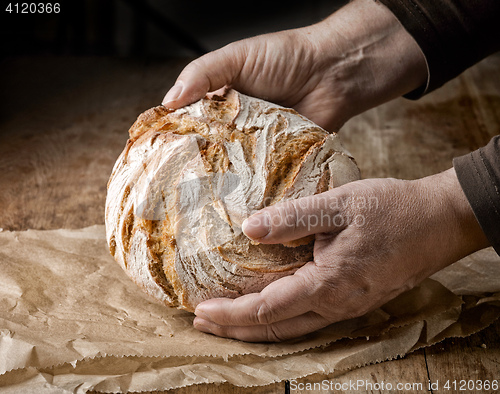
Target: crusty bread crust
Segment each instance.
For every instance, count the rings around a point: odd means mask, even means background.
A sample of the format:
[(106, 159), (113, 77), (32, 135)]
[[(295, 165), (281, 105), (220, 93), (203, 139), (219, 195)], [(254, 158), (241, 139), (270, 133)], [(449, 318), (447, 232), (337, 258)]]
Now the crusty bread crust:
[(240, 231), (243, 220), (258, 210), (278, 202), (318, 193), (359, 178), (359, 171), (353, 159), (341, 145), (337, 135), (325, 131), (293, 110), (229, 90), (222, 96), (207, 97), (192, 105), (173, 111), (160, 106), (149, 110), (140, 115), (129, 131), (130, 139), (115, 165), (108, 186), (106, 205), (106, 233), (111, 253), (133, 280), (152, 296), (168, 305), (191, 311), (202, 301), (216, 297), (235, 297), (259, 291), (272, 281), (292, 273), (313, 258), (313, 237), (286, 245), (263, 245), (251, 241)]

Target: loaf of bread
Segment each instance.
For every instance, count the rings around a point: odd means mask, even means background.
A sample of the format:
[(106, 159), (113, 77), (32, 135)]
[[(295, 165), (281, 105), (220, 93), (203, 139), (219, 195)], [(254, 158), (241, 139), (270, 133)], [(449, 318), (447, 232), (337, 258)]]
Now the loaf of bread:
[(359, 171), (353, 159), (342, 146), (336, 134), (327, 132), (293, 110), (229, 90), (221, 96), (213, 95), (174, 112), (161, 106), (148, 110), (140, 115), (129, 131), (130, 137), (115, 165), (109, 182), (106, 204), (106, 234), (111, 253), (133, 280), (152, 296), (170, 306), (193, 311), (198, 303), (214, 297), (236, 297), (261, 290), (272, 281), (295, 272), (299, 267), (313, 259), (313, 236), (284, 246), (254, 243), (243, 234), (241, 228), (243, 220), (260, 209), (278, 202), (319, 193), (359, 178)]

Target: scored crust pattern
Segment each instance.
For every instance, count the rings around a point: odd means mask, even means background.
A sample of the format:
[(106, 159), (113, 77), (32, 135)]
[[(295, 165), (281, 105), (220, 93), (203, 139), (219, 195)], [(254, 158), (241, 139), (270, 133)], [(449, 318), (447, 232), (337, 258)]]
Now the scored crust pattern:
[(252, 242), (240, 231), (243, 220), (260, 209), (278, 202), (319, 193), (359, 178), (359, 171), (353, 159), (341, 145), (337, 135), (326, 131), (292, 110), (229, 90), (222, 96), (206, 97), (194, 104), (175, 111), (159, 106), (142, 113), (129, 131), (130, 137), (115, 165), (109, 181), (106, 203), (106, 234), (111, 253), (132, 279), (152, 296), (168, 305), (191, 311), (203, 300), (216, 297), (235, 297), (260, 290), (273, 281), (291, 273), (312, 259), (313, 239), (309, 238), (287, 245), (268, 245)]

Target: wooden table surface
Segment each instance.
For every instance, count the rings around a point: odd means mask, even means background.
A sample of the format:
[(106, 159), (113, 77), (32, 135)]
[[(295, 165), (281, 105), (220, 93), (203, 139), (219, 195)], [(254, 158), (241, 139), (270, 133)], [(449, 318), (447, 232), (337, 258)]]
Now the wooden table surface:
[[(6, 59), (0, 63), (2, 104), (0, 110), (0, 228), (7, 230), (77, 228), (103, 223), (106, 184), (113, 165), (125, 144), (128, 129), (140, 112), (159, 103), (186, 61), (182, 60), (157, 61), (99, 58), (40, 58)], [(450, 168), (452, 158), (484, 145), (492, 136), (500, 133), (500, 55), (487, 59), (441, 89), (416, 102), (399, 99), (350, 120), (341, 131), (344, 143), (356, 158), (364, 177), (392, 177), (412, 179), (432, 174)], [(368, 382), (415, 383), (439, 382), (441, 388), (432, 392), (449, 392), (442, 387), (447, 380), (500, 380), (500, 325), (498, 321), (483, 331), (466, 338), (453, 338), (398, 359), (353, 370), (335, 377), (335, 382), (347, 383), (361, 379)], [(285, 393), (285, 382), (260, 388), (243, 389), (229, 385), (206, 385), (169, 391), (175, 393)], [(297, 382), (319, 382), (327, 377), (317, 375)]]

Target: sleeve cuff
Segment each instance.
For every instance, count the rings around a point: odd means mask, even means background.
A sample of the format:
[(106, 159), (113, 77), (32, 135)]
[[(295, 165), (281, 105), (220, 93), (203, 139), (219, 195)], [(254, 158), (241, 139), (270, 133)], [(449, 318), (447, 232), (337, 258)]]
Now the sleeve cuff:
[(488, 145), (473, 152), (463, 156), (454, 159), (453, 163), (458, 179), (463, 191), (471, 206), (478, 222), (495, 251), (500, 255), (500, 136), (495, 136)]
[(395, 16), (407, 31), (415, 40), (424, 54), (428, 69), (428, 77), (427, 84), (405, 95), (408, 99), (416, 99), (438, 88), (461, 73), (466, 69), (484, 58), (500, 49), (500, 29), (498, 29), (498, 16), (500, 12), (500, 0), (448, 0), (444, 1), (426, 0), (375, 0), (385, 5)]

